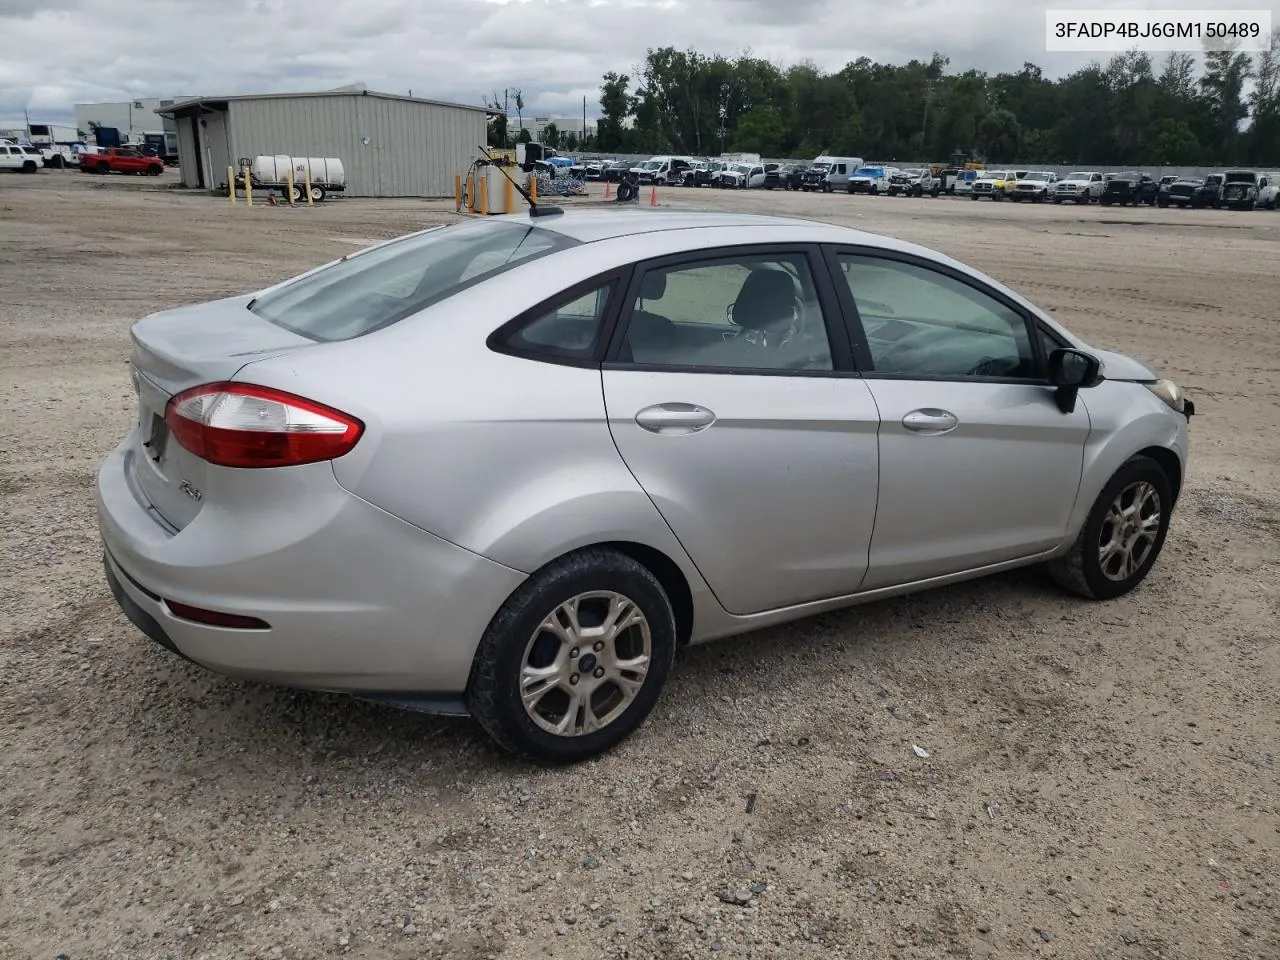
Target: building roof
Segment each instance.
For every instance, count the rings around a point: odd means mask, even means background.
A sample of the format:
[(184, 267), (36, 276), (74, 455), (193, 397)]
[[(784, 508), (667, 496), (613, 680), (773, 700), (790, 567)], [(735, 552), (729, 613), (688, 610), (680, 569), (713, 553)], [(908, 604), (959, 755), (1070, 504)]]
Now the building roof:
[(171, 104), (155, 111), (157, 114), (171, 116), (199, 106), (224, 106), (230, 102), (277, 99), (365, 96), (383, 99), (403, 101), (484, 113), (491, 116), (495, 111), (482, 106), (406, 96), (369, 90), (358, 85), (331, 90), (303, 92), (282, 92), (266, 94), (249, 94), (218, 96), (206, 96), (177, 100)]

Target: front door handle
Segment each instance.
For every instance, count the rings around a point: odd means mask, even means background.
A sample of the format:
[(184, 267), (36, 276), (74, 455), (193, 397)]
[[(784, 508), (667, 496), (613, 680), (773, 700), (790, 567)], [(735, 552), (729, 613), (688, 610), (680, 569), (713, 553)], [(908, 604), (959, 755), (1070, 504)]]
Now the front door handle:
[(956, 428), (959, 422), (958, 418), (948, 411), (935, 408), (922, 408), (907, 413), (902, 420), (902, 425), (908, 430), (926, 436), (935, 436), (945, 434)]
[(670, 402), (644, 408), (637, 413), (635, 419), (639, 426), (651, 432), (666, 435), (688, 435), (707, 428), (715, 422), (716, 417), (713, 411), (695, 404), (675, 402)]

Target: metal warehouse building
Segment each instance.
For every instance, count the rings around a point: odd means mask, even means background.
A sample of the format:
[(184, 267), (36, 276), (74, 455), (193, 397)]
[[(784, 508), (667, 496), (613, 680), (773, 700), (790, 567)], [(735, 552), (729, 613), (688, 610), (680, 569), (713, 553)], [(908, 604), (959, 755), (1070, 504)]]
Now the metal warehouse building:
[(183, 183), (190, 188), (225, 189), (228, 166), (260, 154), (339, 158), (347, 171), (347, 195), (373, 197), (441, 197), (454, 195), (454, 172), (465, 171), (487, 140), (487, 108), (376, 92), (357, 87), (324, 92), (193, 98), (175, 102), (157, 111), (177, 121), (179, 162)]

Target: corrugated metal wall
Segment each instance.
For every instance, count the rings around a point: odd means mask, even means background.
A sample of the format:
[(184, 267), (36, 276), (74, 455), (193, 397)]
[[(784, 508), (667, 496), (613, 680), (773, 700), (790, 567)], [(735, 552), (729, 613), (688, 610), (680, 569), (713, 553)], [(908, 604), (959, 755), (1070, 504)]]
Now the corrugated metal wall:
[(347, 174), (347, 195), (395, 197), (400, 196), (452, 197), (454, 172), (464, 172), (486, 140), (486, 118), (483, 112), (363, 95), (294, 97), (231, 101), (229, 105), (233, 157), (280, 154), (335, 157), (342, 161)]

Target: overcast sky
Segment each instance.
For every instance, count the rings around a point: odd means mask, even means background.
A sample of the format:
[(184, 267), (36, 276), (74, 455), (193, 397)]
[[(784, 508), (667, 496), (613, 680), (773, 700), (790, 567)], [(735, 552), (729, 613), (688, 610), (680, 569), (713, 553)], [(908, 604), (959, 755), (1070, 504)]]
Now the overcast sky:
[(373, 89), (471, 103), (496, 90), (523, 88), (527, 115), (580, 115), (584, 94), (589, 115), (597, 115), (599, 78), (608, 70), (631, 73), (648, 48), (668, 45), (733, 56), (746, 50), (785, 65), (807, 59), (833, 70), (862, 55), (887, 63), (927, 58), (936, 49), (951, 58), (951, 69), (1017, 70), (1028, 59), (1056, 77), (1109, 54), (1047, 54), (1044, 48), (1044, 8), (1271, 8), (1278, 23), (1277, 0), (1202, 0), (1198, 3), (1086, 0), (23, 0), (21, 0), (0, 0), (0, 120), (19, 118), (27, 107), (33, 121), (66, 119), (74, 103), (142, 97), (314, 90), (361, 82)]

